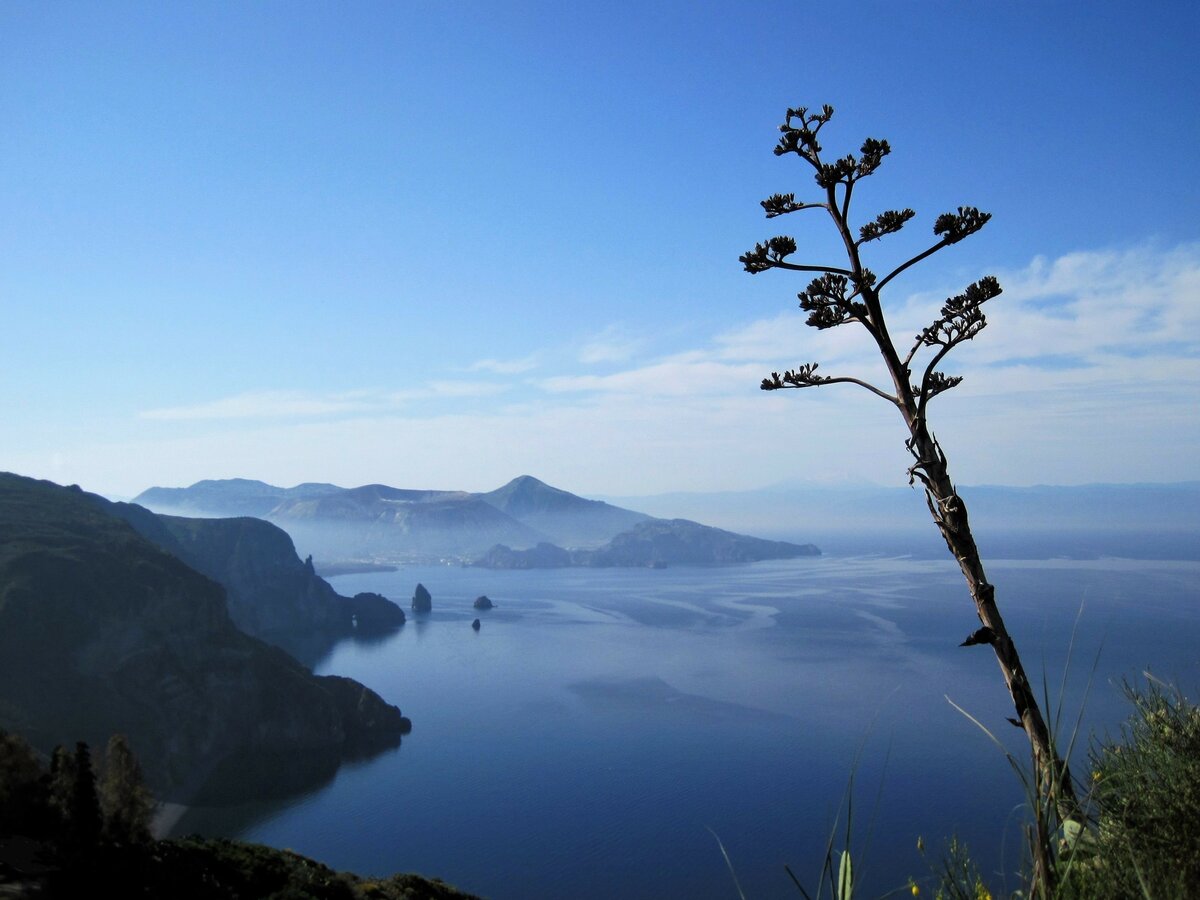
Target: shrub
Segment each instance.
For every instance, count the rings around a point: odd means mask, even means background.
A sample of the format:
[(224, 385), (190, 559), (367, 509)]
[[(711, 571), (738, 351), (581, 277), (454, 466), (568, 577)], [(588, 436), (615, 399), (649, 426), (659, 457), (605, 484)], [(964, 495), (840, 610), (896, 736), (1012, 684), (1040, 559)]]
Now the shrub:
[(1091, 799), (1097, 826), (1087, 834), (1066, 866), (1062, 894), (1074, 898), (1184, 898), (1200, 896), (1200, 710), (1178, 691), (1166, 689), (1152, 679), (1144, 692), (1126, 683), (1125, 691), (1135, 710), (1121, 730), (1120, 740), (1099, 740), (1090, 752), (1093, 787)]

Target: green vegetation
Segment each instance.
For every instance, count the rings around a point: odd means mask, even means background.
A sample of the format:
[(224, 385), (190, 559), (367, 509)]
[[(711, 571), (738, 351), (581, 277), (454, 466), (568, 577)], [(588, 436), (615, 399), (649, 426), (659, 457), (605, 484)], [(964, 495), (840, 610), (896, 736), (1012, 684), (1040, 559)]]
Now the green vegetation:
[(1143, 898), (1158, 900), (1200, 896), (1200, 709), (1179, 692), (1151, 680), (1144, 692), (1126, 684), (1126, 693), (1135, 710), (1122, 729), (1120, 739), (1099, 741), (1090, 751), (1092, 821), (1058, 862), (1062, 874), (1059, 896), (1074, 898)]
[[(982, 872), (967, 846), (954, 835), (947, 839), (941, 852), (927, 858), (924, 838), (917, 838), (917, 851), (929, 864), (929, 875), (910, 879), (884, 896), (932, 897), (936, 900), (1157, 900), (1187, 900), (1200, 896), (1200, 708), (1177, 690), (1167, 688), (1151, 677), (1146, 689), (1124, 686), (1133, 711), (1116, 739), (1095, 740), (1088, 754), (1091, 788), (1078, 787), (1085, 814), (1082, 821), (1068, 820), (1049, 843), (1052, 878), (1043, 880), (1037, 873), (1037, 814), (1031, 812), (1025, 828), (1028, 839), (1024, 869), (1014, 873)], [(851, 779), (847, 792), (845, 825), (833, 824), (815, 889), (811, 894), (789, 866), (784, 868), (799, 894), (807, 900), (850, 900), (862, 894), (852, 872)], [(719, 845), (740, 897), (747, 900), (723, 845)], [(842, 850), (835, 847), (840, 831)]]
[(441, 882), (403, 874), (372, 880), (335, 870), (293, 852), (233, 841), (198, 838), (154, 841), (149, 834), (154, 802), (141, 781), (140, 767), (124, 736), (111, 737), (99, 779), (95, 773), (88, 745), (80, 741), (72, 752), (58, 746), (45, 770), (31, 747), (21, 737), (0, 731), (0, 895), (70, 898), (94, 895), (101, 884), (108, 895), (167, 897), (183, 900), (225, 900), (229, 898), (274, 898), (292, 900), (408, 900), (470, 897)]
[[(1091, 789), (1079, 791), (1087, 814), (1085, 823), (1067, 822), (1058, 833), (1049, 862), (1055, 876), (1047, 882), (1034, 877), (1036, 842), (1031, 839), (1026, 871), (1016, 876), (1021, 885), (1010, 897), (1054, 900), (1187, 900), (1200, 894), (1200, 709), (1179, 692), (1150, 679), (1146, 689), (1124, 688), (1134, 710), (1116, 738), (1097, 739), (1088, 753)], [(964, 844), (951, 837), (939, 859), (932, 864), (933, 876), (908, 882), (912, 894), (917, 897), (931, 884), (934, 900), (990, 900), (1004, 895), (988, 887), (994, 879), (981, 872)], [(923, 841), (918, 841), (918, 849), (924, 855)], [(1032, 835), (1036, 821), (1028, 826)]]

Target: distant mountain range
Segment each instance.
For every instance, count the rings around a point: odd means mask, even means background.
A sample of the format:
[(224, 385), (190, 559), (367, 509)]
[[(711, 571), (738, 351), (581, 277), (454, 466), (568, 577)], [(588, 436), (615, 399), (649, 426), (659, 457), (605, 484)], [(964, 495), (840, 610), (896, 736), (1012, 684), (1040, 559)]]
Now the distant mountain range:
[(551, 486), (531, 476), (521, 476), (487, 493), (401, 489), (377, 484), (347, 489), (315, 482), (286, 489), (244, 479), (201, 481), (187, 488), (149, 488), (133, 501), (158, 512), (192, 516), (257, 516), (286, 529), (298, 547), (326, 562), (363, 561), (386, 562), (443, 560), (498, 568), (562, 566), (658, 566), (676, 564), (719, 564), (820, 554), (815, 546), (757, 539), (679, 519), (659, 519), (601, 501), (589, 500)]
[[(970, 514), (972, 527), (986, 557), (1005, 555), (1021, 558), (1063, 555), (1102, 555), (1186, 559), (1200, 558), (1200, 482), (1017, 486), (967, 485), (958, 487)], [(829, 486), (783, 484), (756, 490), (605, 498), (610, 502), (632, 505), (651, 514), (692, 517), (703, 515), (706, 521), (721, 527), (784, 540), (806, 540), (819, 533), (823, 548), (832, 553), (906, 552), (944, 553), (946, 547), (933, 525), (921, 490), (908, 487), (886, 487), (866, 484)]]

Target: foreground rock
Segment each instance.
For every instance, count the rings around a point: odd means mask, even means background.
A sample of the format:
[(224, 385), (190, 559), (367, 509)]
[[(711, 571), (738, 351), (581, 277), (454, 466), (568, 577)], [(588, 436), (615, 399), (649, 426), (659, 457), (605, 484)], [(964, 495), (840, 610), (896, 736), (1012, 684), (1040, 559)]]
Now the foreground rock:
[(399, 710), (359, 683), (335, 677), (316, 677), (287, 654), (239, 631), (229, 615), (224, 588), (139, 534), (129, 523), (105, 511), (103, 500), (77, 489), (0, 473), (0, 727), (23, 735), (42, 752), (83, 740), (101, 747), (114, 732), (124, 733), (142, 761), (148, 783), (160, 798), (189, 800), (226, 759), (280, 756), (305, 759), (314, 773), (330, 774), (343, 756), (396, 745), (408, 724)]

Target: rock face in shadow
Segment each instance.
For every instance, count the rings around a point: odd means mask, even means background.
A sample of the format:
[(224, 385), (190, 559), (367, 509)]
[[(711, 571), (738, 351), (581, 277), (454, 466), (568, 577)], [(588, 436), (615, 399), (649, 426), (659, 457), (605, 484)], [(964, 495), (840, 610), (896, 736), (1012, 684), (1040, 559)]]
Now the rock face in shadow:
[(356, 632), (360, 634), (381, 634), (395, 629), (405, 624), (406, 618), (404, 611), (396, 604), (379, 594), (372, 592), (361, 592), (350, 598), (339, 598), (343, 603), (343, 607), (350, 614)]
[(245, 633), (281, 647), (300, 660), (309, 661), (322, 655), (337, 639), (354, 634), (376, 634), (404, 623), (403, 609), (378, 594), (361, 601), (341, 596), (322, 578), (316, 574), (310, 557), (302, 563), (287, 532), (268, 522), (248, 517), (213, 519), (158, 515), (135, 504), (112, 503), (94, 495), (88, 495), (98, 507), (129, 522), (141, 535), (226, 588), (228, 610), (236, 626)]
[(227, 608), (225, 589), (105, 510), (106, 501), (77, 489), (0, 473), (0, 727), (20, 733), (43, 752), (80, 739), (101, 747), (114, 732), (125, 733), (141, 760), (149, 785), (163, 798), (188, 800), (223, 760), (242, 754), (301, 754), (336, 765), (338, 758), (361, 747), (396, 746), (407, 724), (399, 710), (363, 686), (345, 679), (318, 678), (284, 652), (237, 630)]
[(477, 610), (489, 610), (493, 608), (494, 604), (485, 594), (476, 598), (473, 603), (473, 608)]

